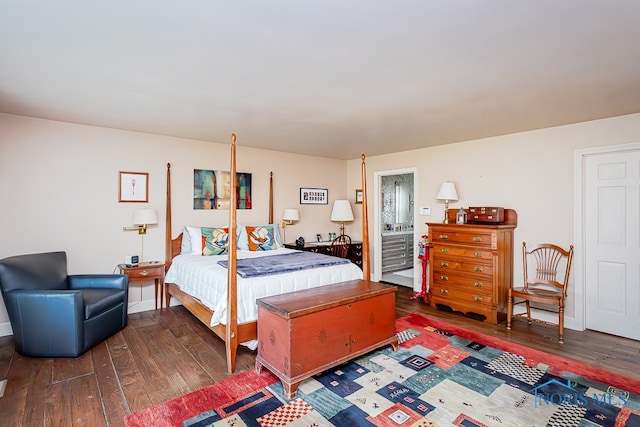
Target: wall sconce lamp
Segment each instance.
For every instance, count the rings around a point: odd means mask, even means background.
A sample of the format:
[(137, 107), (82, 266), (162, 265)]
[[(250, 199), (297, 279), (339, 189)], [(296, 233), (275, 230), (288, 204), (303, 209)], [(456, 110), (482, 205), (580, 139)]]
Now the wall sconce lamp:
[(285, 244), (286, 242), (286, 226), (295, 224), (293, 223), (299, 220), (299, 211), (296, 209), (285, 209), (283, 213), (283, 220), (281, 225), (283, 229), (283, 238)]
[(133, 218), (133, 223), (136, 227), (123, 227), (123, 231), (132, 231), (137, 230), (139, 235), (141, 235), (141, 247), (140, 262), (144, 262), (144, 257), (143, 253), (144, 249), (144, 235), (146, 234), (148, 225), (158, 224), (158, 217), (156, 211), (153, 209), (138, 209), (134, 211)]
[(449, 206), (449, 201), (457, 201), (458, 197), (456, 189), (454, 183), (448, 181), (442, 184), (437, 195), (437, 200), (445, 200), (445, 208), (443, 224), (448, 224), (449, 222), (448, 212)]
[(344, 221), (354, 221), (354, 218), (350, 202), (347, 200), (335, 200), (334, 203), (331, 215), (331, 221), (337, 222), (341, 222), (340, 235), (344, 235)]

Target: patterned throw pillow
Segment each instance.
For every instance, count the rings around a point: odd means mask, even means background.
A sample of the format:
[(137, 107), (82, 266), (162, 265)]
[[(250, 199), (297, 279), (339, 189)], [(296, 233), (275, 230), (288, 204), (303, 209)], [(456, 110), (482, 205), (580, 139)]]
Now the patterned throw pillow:
[(279, 226), (275, 224), (263, 224), (247, 226), (239, 224), (237, 225), (238, 243), (238, 250), (249, 250), (249, 243), (248, 230), (247, 232), (248, 227), (259, 228), (266, 227), (272, 230), (275, 241), (275, 249), (279, 249), (284, 247), (280, 235), (279, 230)]
[(227, 253), (229, 240), (228, 228), (221, 228), (201, 227), (202, 239), (202, 255), (208, 256), (213, 255), (219, 255)]
[(246, 230), (248, 239), (248, 246), (250, 251), (259, 251), (276, 250), (276, 241), (274, 235), (274, 230), (272, 226), (246, 226)]

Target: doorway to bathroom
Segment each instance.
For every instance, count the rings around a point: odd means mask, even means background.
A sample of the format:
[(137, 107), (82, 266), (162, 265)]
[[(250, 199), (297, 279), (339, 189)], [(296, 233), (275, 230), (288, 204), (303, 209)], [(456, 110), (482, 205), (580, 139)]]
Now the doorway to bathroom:
[(375, 221), (376, 231), (376, 252), (375, 272), (379, 281), (414, 288), (414, 190), (415, 186), (414, 181), (415, 169), (410, 169), (378, 172), (376, 195), (378, 199), (376, 206), (376, 216), (379, 220)]

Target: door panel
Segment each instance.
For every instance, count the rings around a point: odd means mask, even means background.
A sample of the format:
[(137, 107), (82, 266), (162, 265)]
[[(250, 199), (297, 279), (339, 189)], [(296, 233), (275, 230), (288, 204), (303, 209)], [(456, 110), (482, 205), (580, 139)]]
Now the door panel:
[(585, 318), (587, 328), (640, 340), (640, 150), (626, 151), (593, 155), (586, 158), (585, 169)]

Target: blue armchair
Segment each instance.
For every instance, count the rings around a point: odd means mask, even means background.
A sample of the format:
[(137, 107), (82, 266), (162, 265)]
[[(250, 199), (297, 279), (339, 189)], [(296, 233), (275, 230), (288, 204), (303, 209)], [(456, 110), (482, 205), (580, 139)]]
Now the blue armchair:
[(127, 325), (128, 294), (128, 277), (124, 275), (109, 274), (67, 275), (67, 258), (65, 252), (44, 253), (14, 256), (0, 260), (0, 287), (13, 331), (16, 352), (29, 356), (58, 357), (76, 357), (117, 332)]

